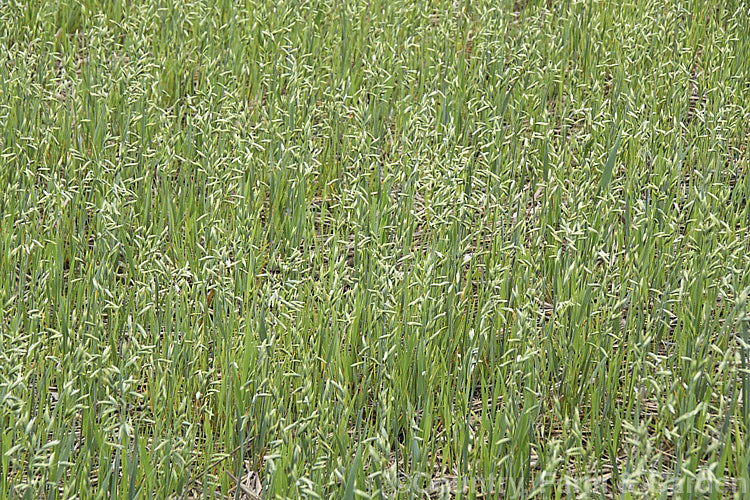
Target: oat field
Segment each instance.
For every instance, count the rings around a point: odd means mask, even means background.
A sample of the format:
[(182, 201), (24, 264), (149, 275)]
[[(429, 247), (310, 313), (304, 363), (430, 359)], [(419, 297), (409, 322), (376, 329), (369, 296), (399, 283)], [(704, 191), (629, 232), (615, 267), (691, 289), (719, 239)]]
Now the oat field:
[(551, 498), (746, 498), (750, 490), (750, 3), (739, 0), (0, 0), (0, 499)]

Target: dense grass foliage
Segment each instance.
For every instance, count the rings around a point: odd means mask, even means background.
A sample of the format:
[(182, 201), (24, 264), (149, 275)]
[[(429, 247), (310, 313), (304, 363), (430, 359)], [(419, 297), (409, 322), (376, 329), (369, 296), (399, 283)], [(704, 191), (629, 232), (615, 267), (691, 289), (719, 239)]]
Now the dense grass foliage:
[(665, 495), (669, 492), (743, 496), (750, 493), (750, 314), (750, 174), (750, 9), (745, 1), (346, 0), (342, 1), (0, 0), (0, 456), (0, 498), (377, 498)]

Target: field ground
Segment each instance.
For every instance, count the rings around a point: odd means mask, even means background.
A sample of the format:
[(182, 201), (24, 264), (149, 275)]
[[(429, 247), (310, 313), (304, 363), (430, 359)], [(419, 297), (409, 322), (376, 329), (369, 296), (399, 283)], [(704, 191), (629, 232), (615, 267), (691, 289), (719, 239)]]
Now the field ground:
[(750, 395), (748, 294), (750, 290), (750, 7), (742, 0), (517, 0), (236, 0), (0, 0), (0, 476), (0, 498), (507, 498), (723, 496), (750, 495)]

